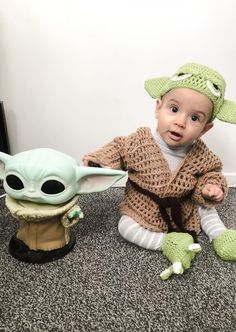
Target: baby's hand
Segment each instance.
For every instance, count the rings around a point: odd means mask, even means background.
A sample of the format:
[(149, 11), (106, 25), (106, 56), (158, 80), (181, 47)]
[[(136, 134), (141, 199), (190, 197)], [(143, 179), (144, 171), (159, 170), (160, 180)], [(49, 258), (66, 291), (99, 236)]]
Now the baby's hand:
[(94, 162), (92, 163), (98, 164), (98, 161), (93, 157), (89, 155), (85, 155), (82, 159), (84, 167), (85, 166), (89, 166), (88, 163), (89, 165), (89, 161)]
[(223, 199), (224, 195), (223, 191), (221, 189), (218, 185), (210, 184), (206, 184), (203, 189), (202, 192), (203, 197), (208, 199), (213, 200), (217, 202), (219, 202)]

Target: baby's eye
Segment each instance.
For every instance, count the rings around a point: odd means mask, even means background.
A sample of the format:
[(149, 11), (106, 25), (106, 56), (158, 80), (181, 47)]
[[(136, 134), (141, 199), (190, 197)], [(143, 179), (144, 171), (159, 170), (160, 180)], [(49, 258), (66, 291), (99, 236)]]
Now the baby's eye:
[(192, 121), (196, 122), (194, 121), (200, 121), (200, 120), (199, 116), (194, 114), (194, 115), (191, 116)]
[(64, 184), (57, 180), (47, 180), (42, 184), (41, 191), (46, 194), (53, 195), (58, 194), (64, 191), (65, 189), (65, 188)]
[(178, 112), (178, 107), (174, 106), (171, 106), (170, 108), (171, 112), (175, 113)]
[(24, 185), (21, 179), (17, 176), (13, 174), (8, 174), (6, 178), (6, 182), (9, 187), (14, 190), (20, 190), (24, 189)]

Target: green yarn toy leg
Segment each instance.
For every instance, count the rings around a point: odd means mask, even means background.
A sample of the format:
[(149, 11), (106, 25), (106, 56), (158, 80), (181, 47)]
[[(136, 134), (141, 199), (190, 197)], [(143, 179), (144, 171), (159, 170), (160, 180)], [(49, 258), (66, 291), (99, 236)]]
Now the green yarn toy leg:
[(236, 259), (236, 230), (226, 230), (218, 236), (213, 242), (213, 246), (215, 250), (219, 257), (223, 260), (228, 260), (235, 261)]
[(166, 235), (163, 242), (162, 249), (163, 253), (169, 260), (172, 264), (171, 266), (162, 272), (160, 276), (162, 280), (166, 280), (173, 274), (183, 274), (184, 270), (190, 268), (191, 262), (194, 258), (197, 252), (201, 251), (201, 248), (199, 244), (194, 243), (192, 236), (187, 233), (181, 233), (173, 232)]

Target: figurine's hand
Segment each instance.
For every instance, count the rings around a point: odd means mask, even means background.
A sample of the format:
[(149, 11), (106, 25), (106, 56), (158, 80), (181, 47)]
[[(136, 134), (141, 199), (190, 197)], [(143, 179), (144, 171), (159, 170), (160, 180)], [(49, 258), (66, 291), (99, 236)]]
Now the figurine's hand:
[(77, 205), (71, 209), (63, 216), (62, 221), (63, 226), (66, 228), (74, 226), (78, 221), (84, 217), (84, 215), (80, 207)]
[(67, 216), (67, 217), (71, 222), (74, 218), (75, 219), (79, 218), (80, 219), (84, 217), (84, 215), (80, 207), (79, 206), (75, 206), (77, 207), (72, 208), (69, 212)]
[(174, 232), (166, 235), (162, 247), (163, 254), (169, 259), (172, 265), (161, 273), (160, 276), (162, 280), (166, 280), (173, 274), (182, 274), (186, 269), (190, 268), (191, 262), (194, 258), (197, 252), (201, 252), (201, 248), (199, 244), (194, 243), (192, 236), (187, 233), (180, 233)]
[(206, 184), (203, 189), (202, 191), (202, 195), (203, 197), (214, 201), (219, 202), (223, 199), (224, 195), (223, 191), (221, 189), (218, 185), (210, 184)]

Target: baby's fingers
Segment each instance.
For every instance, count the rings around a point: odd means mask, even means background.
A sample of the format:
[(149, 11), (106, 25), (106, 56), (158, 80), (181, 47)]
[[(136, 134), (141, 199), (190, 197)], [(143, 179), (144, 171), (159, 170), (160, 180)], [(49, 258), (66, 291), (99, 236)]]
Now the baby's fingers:
[(87, 155), (83, 157), (82, 162), (83, 160), (83, 165), (86, 166), (88, 166), (89, 162), (97, 163), (97, 160), (93, 157), (89, 156), (91, 155)]

